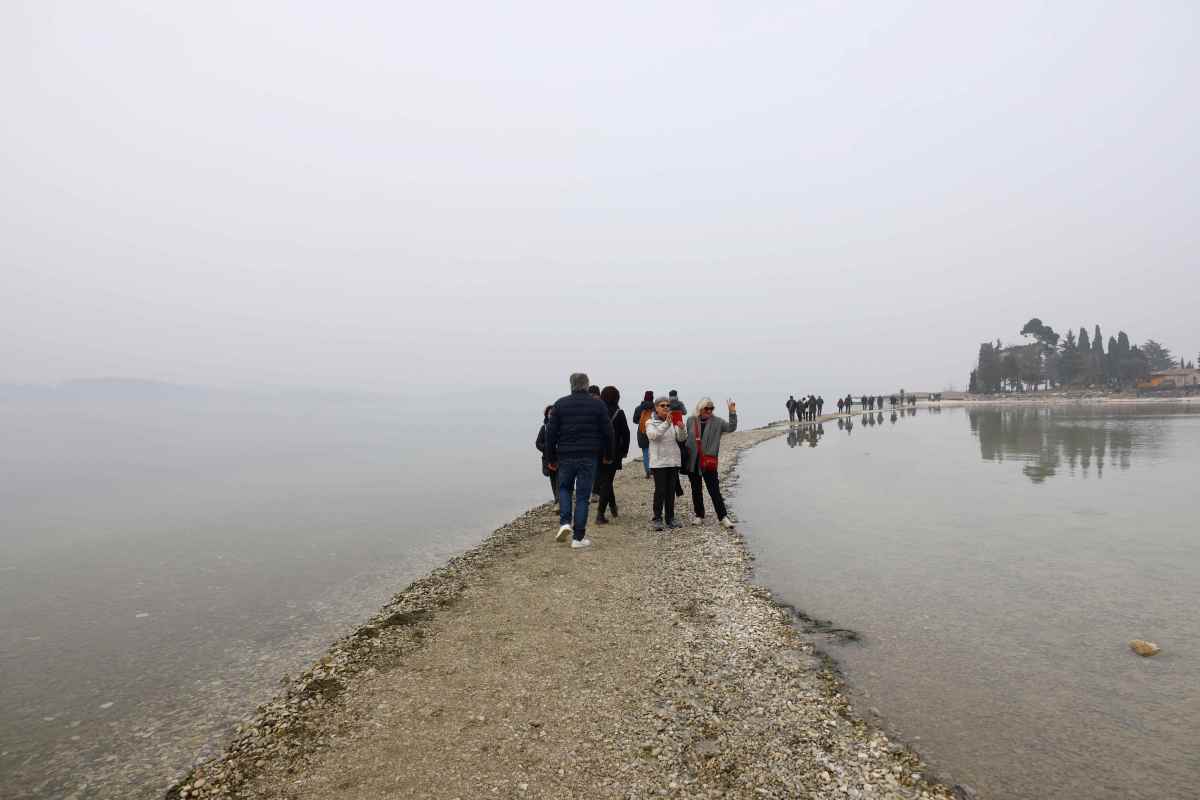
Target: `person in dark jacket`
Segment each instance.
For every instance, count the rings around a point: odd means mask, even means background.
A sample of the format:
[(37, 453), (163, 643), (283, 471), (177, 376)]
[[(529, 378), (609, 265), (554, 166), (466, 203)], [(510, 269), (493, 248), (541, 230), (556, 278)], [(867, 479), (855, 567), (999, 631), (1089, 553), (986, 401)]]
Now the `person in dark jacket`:
[(817, 408), (817, 412), (818, 416), (823, 415), (823, 407), (824, 403), (823, 396), (817, 396), (816, 400)]
[[(682, 418), (687, 416), (687, 407), (679, 397), (677, 390), (673, 389), (669, 391), (668, 396), (671, 413), (680, 412)], [(678, 472), (675, 479), (675, 493), (677, 497), (682, 497), (684, 493)], [(686, 456), (686, 446), (682, 441), (679, 444), (681, 463)]]
[(583, 373), (575, 373), (570, 376), (571, 393), (556, 401), (547, 425), (546, 452), (551, 470), (557, 470), (559, 478), (558, 484), (560, 525), (555, 541), (564, 542), (573, 535), (572, 548), (590, 547), (591, 541), (586, 536), (588, 502), (598, 463), (612, 460), (614, 447), (613, 428), (603, 404), (588, 394), (589, 377)]
[(786, 407), (789, 417), (789, 423), (794, 425), (796, 414), (796, 401), (794, 396), (790, 395), (786, 403)]
[(546, 436), (548, 423), (554, 407), (550, 405), (545, 407), (543, 422), (536, 439), (535, 446), (541, 454), (542, 470), (544, 476), (548, 476), (550, 483), (552, 496), (556, 505), (558, 504), (557, 472), (551, 470), (546, 454)]
[(606, 509), (610, 510), (611, 517), (618, 518), (618, 508), (613, 487), (616, 472), (622, 469), (622, 462), (628, 454), (630, 443), (630, 429), (625, 414), (619, 407), (620, 393), (614, 386), (605, 386), (601, 393), (601, 398), (605, 405), (614, 433), (613, 457), (609, 462), (600, 464), (598, 475), (599, 503), (596, 519), (596, 524), (605, 524), (609, 521), (605, 515)]
[(652, 478), (649, 462), (649, 440), (645, 432), (645, 425), (649, 418), (653, 416), (654, 412), (653, 394), (652, 390), (645, 390), (642, 402), (633, 411), (631, 422), (637, 426), (637, 443), (642, 452), (645, 475), (647, 479)]

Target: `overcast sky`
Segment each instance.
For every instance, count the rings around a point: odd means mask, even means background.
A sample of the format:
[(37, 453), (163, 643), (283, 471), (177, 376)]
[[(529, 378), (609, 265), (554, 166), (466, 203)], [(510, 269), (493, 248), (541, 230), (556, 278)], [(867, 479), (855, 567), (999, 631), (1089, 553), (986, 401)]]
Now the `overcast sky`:
[(964, 384), (980, 340), (1016, 340), (1023, 321), (1036, 314), (1059, 330), (1100, 323), (1105, 334), (1157, 339), (1193, 359), (1200, 348), (1200, 162), (1198, 7), (1193, 3), (600, 3), (58, 2), (0, 3), (0, 381), (40, 382), (111, 374), (220, 385), (310, 385), (387, 391), (489, 385), (564, 386), (575, 368), (635, 390), (670, 384), (855, 393)]

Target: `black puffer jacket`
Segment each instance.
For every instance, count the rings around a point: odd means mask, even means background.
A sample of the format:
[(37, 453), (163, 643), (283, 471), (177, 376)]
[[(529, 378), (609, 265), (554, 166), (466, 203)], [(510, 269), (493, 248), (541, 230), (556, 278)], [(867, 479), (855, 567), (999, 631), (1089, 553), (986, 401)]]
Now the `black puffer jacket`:
[(561, 398), (556, 402), (548, 423), (545, 450), (547, 460), (552, 464), (566, 458), (613, 458), (614, 433), (605, 404), (582, 390)]

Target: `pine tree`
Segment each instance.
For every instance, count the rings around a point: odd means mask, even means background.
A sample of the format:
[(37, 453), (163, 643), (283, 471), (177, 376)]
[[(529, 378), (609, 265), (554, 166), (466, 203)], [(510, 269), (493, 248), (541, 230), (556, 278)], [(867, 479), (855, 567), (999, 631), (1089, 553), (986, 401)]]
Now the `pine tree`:
[(1070, 384), (1076, 379), (1077, 371), (1076, 361), (1077, 357), (1077, 347), (1074, 331), (1069, 329), (1067, 334), (1060, 346), (1060, 355), (1058, 369), (1060, 381), (1065, 384)]
[(1174, 367), (1174, 359), (1169, 349), (1152, 339), (1148, 339), (1141, 347), (1142, 352), (1146, 355), (1150, 369), (1156, 372), (1165, 370)]

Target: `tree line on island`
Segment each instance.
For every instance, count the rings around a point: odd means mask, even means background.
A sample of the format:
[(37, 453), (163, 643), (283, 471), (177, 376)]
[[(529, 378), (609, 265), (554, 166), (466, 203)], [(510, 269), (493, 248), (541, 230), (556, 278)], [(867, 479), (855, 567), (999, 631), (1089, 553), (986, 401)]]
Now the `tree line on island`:
[(1031, 318), (1019, 332), (1032, 341), (1022, 345), (1004, 346), (1000, 340), (982, 343), (979, 348), (977, 364), (970, 374), (969, 391), (973, 393), (992, 393), (1046, 389), (1058, 387), (1099, 387), (1118, 390), (1131, 388), (1148, 375), (1175, 367), (1195, 368), (1193, 362), (1176, 361), (1168, 348), (1151, 338), (1135, 346), (1124, 331), (1108, 338), (1106, 348), (1100, 325), (1096, 325), (1091, 337), (1084, 326), (1077, 331), (1068, 330), (1064, 338), (1038, 318)]

